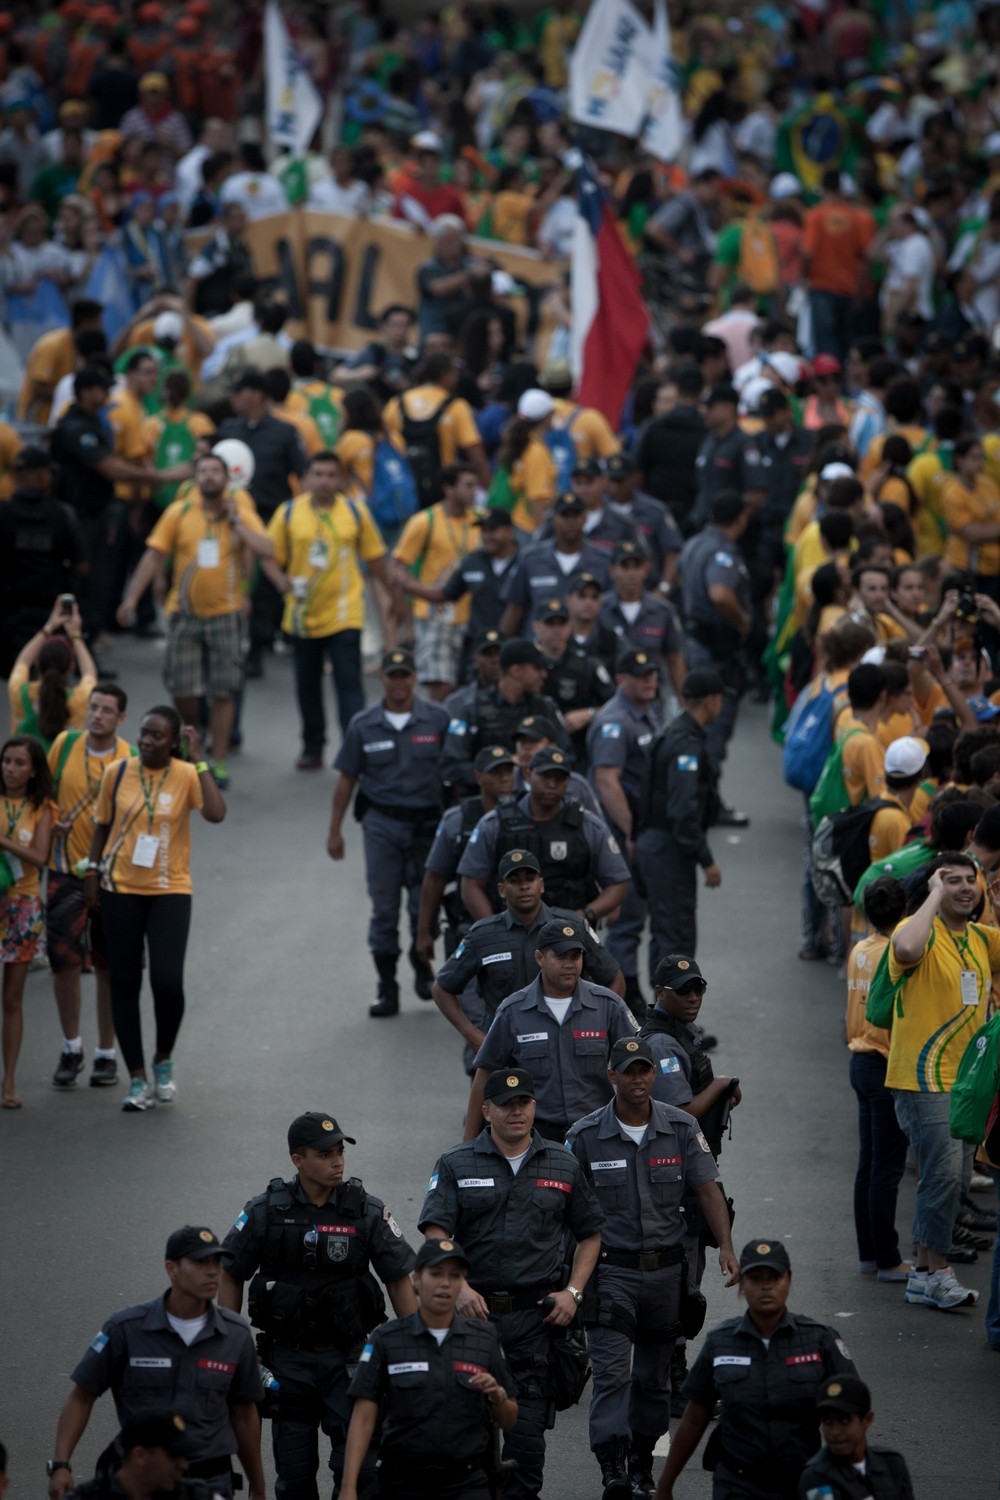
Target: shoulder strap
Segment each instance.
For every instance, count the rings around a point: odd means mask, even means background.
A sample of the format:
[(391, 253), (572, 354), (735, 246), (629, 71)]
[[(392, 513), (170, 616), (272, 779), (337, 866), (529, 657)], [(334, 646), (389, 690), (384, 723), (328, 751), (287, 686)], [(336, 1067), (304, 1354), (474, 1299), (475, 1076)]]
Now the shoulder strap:
[(29, 684), (26, 682), (21, 685), (20, 692), (20, 696), (23, 713), (27, 717), (30, 713), (32, 708), (29, 690)]
[(83, 731), (69, 730), (65, 735), (60, 751), (54, 775), (54, 791), (58, 794), (60, 782), (68, 757), (74, 745), (80, 738)]

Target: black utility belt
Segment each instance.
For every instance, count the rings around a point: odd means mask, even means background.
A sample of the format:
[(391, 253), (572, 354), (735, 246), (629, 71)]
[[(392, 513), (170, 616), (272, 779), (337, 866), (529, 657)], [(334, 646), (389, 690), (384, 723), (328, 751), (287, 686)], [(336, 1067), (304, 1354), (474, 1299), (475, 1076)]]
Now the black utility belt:
[(551, 1292), (551, 1287), (543, 1285), (532, 1289), (511, 1292), (503, 1291), (482, 1294), (491, 1313), (502, 1314), (534, 1309), (538, 1308), (538, 1303)]
[(601, 1249), (597, 1266), (604, 1264), (621, 1268), (647, 1270), (655, 1270), (684, 1263), (686, 1257), (684, 1246), (679, 1245), (657, 1250), (632, 1252), (613, 1249)]
[(186, 1473), (193, 1478), (206, 1479), (219, 1478), (232, 1479), (234, 1489), (242, 1488), (234, 1482), (242, 1476), (233, 1474), (231, 1457), (227, 1456), (206, 1459), (188, 1464)]
[(796, 1493), (797, 1480), (801, 1470), (775, 1459), (767, 1462), (745, 1463), (735, 1458), (722, 1446), (718, 1452), (717, 1463), (734, 1476), (768, 1491), (775, 1499)]
[(439, 819), (441, 814), (440, 807), (430, 807), (413, 809), (402, 807), (390, 807), (382, 805), (368, 799), (365, 811), (372, 810), (389, 819), (408, 824), (417, 824)]
[(458, 1476), (465, 1476), (486, 1469), (487, 1463), (485, 1456), (467, 1460), (456, 1460), (452, 1462), (443, 1462), (439, 1460), (423, 1460), (417, 1455), (410, 1452), (396, 1460), (390, 1455), (381, 1457), (377, 1466), (379, 1476), (410, 1483), (414, 1480), (443, 1482)]

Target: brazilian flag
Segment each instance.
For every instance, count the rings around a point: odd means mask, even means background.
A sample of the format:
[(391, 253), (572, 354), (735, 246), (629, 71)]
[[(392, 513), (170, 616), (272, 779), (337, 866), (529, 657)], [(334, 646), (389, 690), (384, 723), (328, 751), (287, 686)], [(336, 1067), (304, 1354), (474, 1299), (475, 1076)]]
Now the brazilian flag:
[(859, 112), (853, 108), (840, 106), (831, 93), (820, 93), (782, 122), (779, 128), (776, 146), (775, 171), (789, 171), (799, 179), (808, 194), (818, 194), (823, 173), (830, 168), (851, 172), (858, 155), (856, 128)]

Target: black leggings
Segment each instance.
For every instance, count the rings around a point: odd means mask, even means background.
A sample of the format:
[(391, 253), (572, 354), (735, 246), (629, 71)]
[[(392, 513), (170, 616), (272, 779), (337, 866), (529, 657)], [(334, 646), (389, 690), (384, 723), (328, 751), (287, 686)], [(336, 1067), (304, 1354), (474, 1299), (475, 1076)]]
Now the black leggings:
[(190, 894), (158, 895), (151, 896), (101, 891), (101, 909), (108, 960), (114, 1027), (127, 1069), (134, 1073), (144, 1068), (140, 1011), (140, 999), (144, 942), (148, 948), (150, 976), (156, 1024), (156, 1053), (170, 1058), (184, 1012), (183, 968), (191, 917), (192, 901)]

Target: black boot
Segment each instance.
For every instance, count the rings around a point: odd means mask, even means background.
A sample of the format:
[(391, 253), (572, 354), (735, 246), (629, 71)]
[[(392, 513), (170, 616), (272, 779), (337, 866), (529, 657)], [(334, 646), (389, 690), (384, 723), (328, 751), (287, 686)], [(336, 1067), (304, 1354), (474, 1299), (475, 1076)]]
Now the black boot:
[(601, 1468), (602, 1482), (604, 1486), (602, 1500), (632, 1500), (632, 1491), (627, 1471), (629, 1448), (629, 1440), (623, 1436), (595, 1446), (593, 1450)]
[(427, 1001), (432, 999), (433, 970), (418, 956), (415, 944), (410, 947), (408, 955), (414, 974), (414, 986), (415, 992), (420, 999)]
[(399, 988), (396, 976), (396, 955), (373, 954), (373, 959), (379, 976), (378, 999), (369, 1009), (369, 1016), (376, 1018), (395, 1016), (399, 1011)]
[(670, 1362), (670, 1372), (671, 1390), (670, 1411), (671, 1417), (680, 1418), (686, 1409), (687, 1402), (680, 1394), (681, 1388), (688, 1372), (686, 1356), (686, 1342), (680, 1338), (675, 1345)]
[(639, 1024), (643, 1023), (647, 1013), (647, 1002), (641, 991), (637, 975), (625, 976), (625, 991), (624, 1000)]
[(633, 1500), (653, 1500), (655, 1487), (652, 1475), (653, 1453), (657, 1438), (652, 1436), (633, 1433), (628, 1464), (628, 1475), (632, 1489)]

